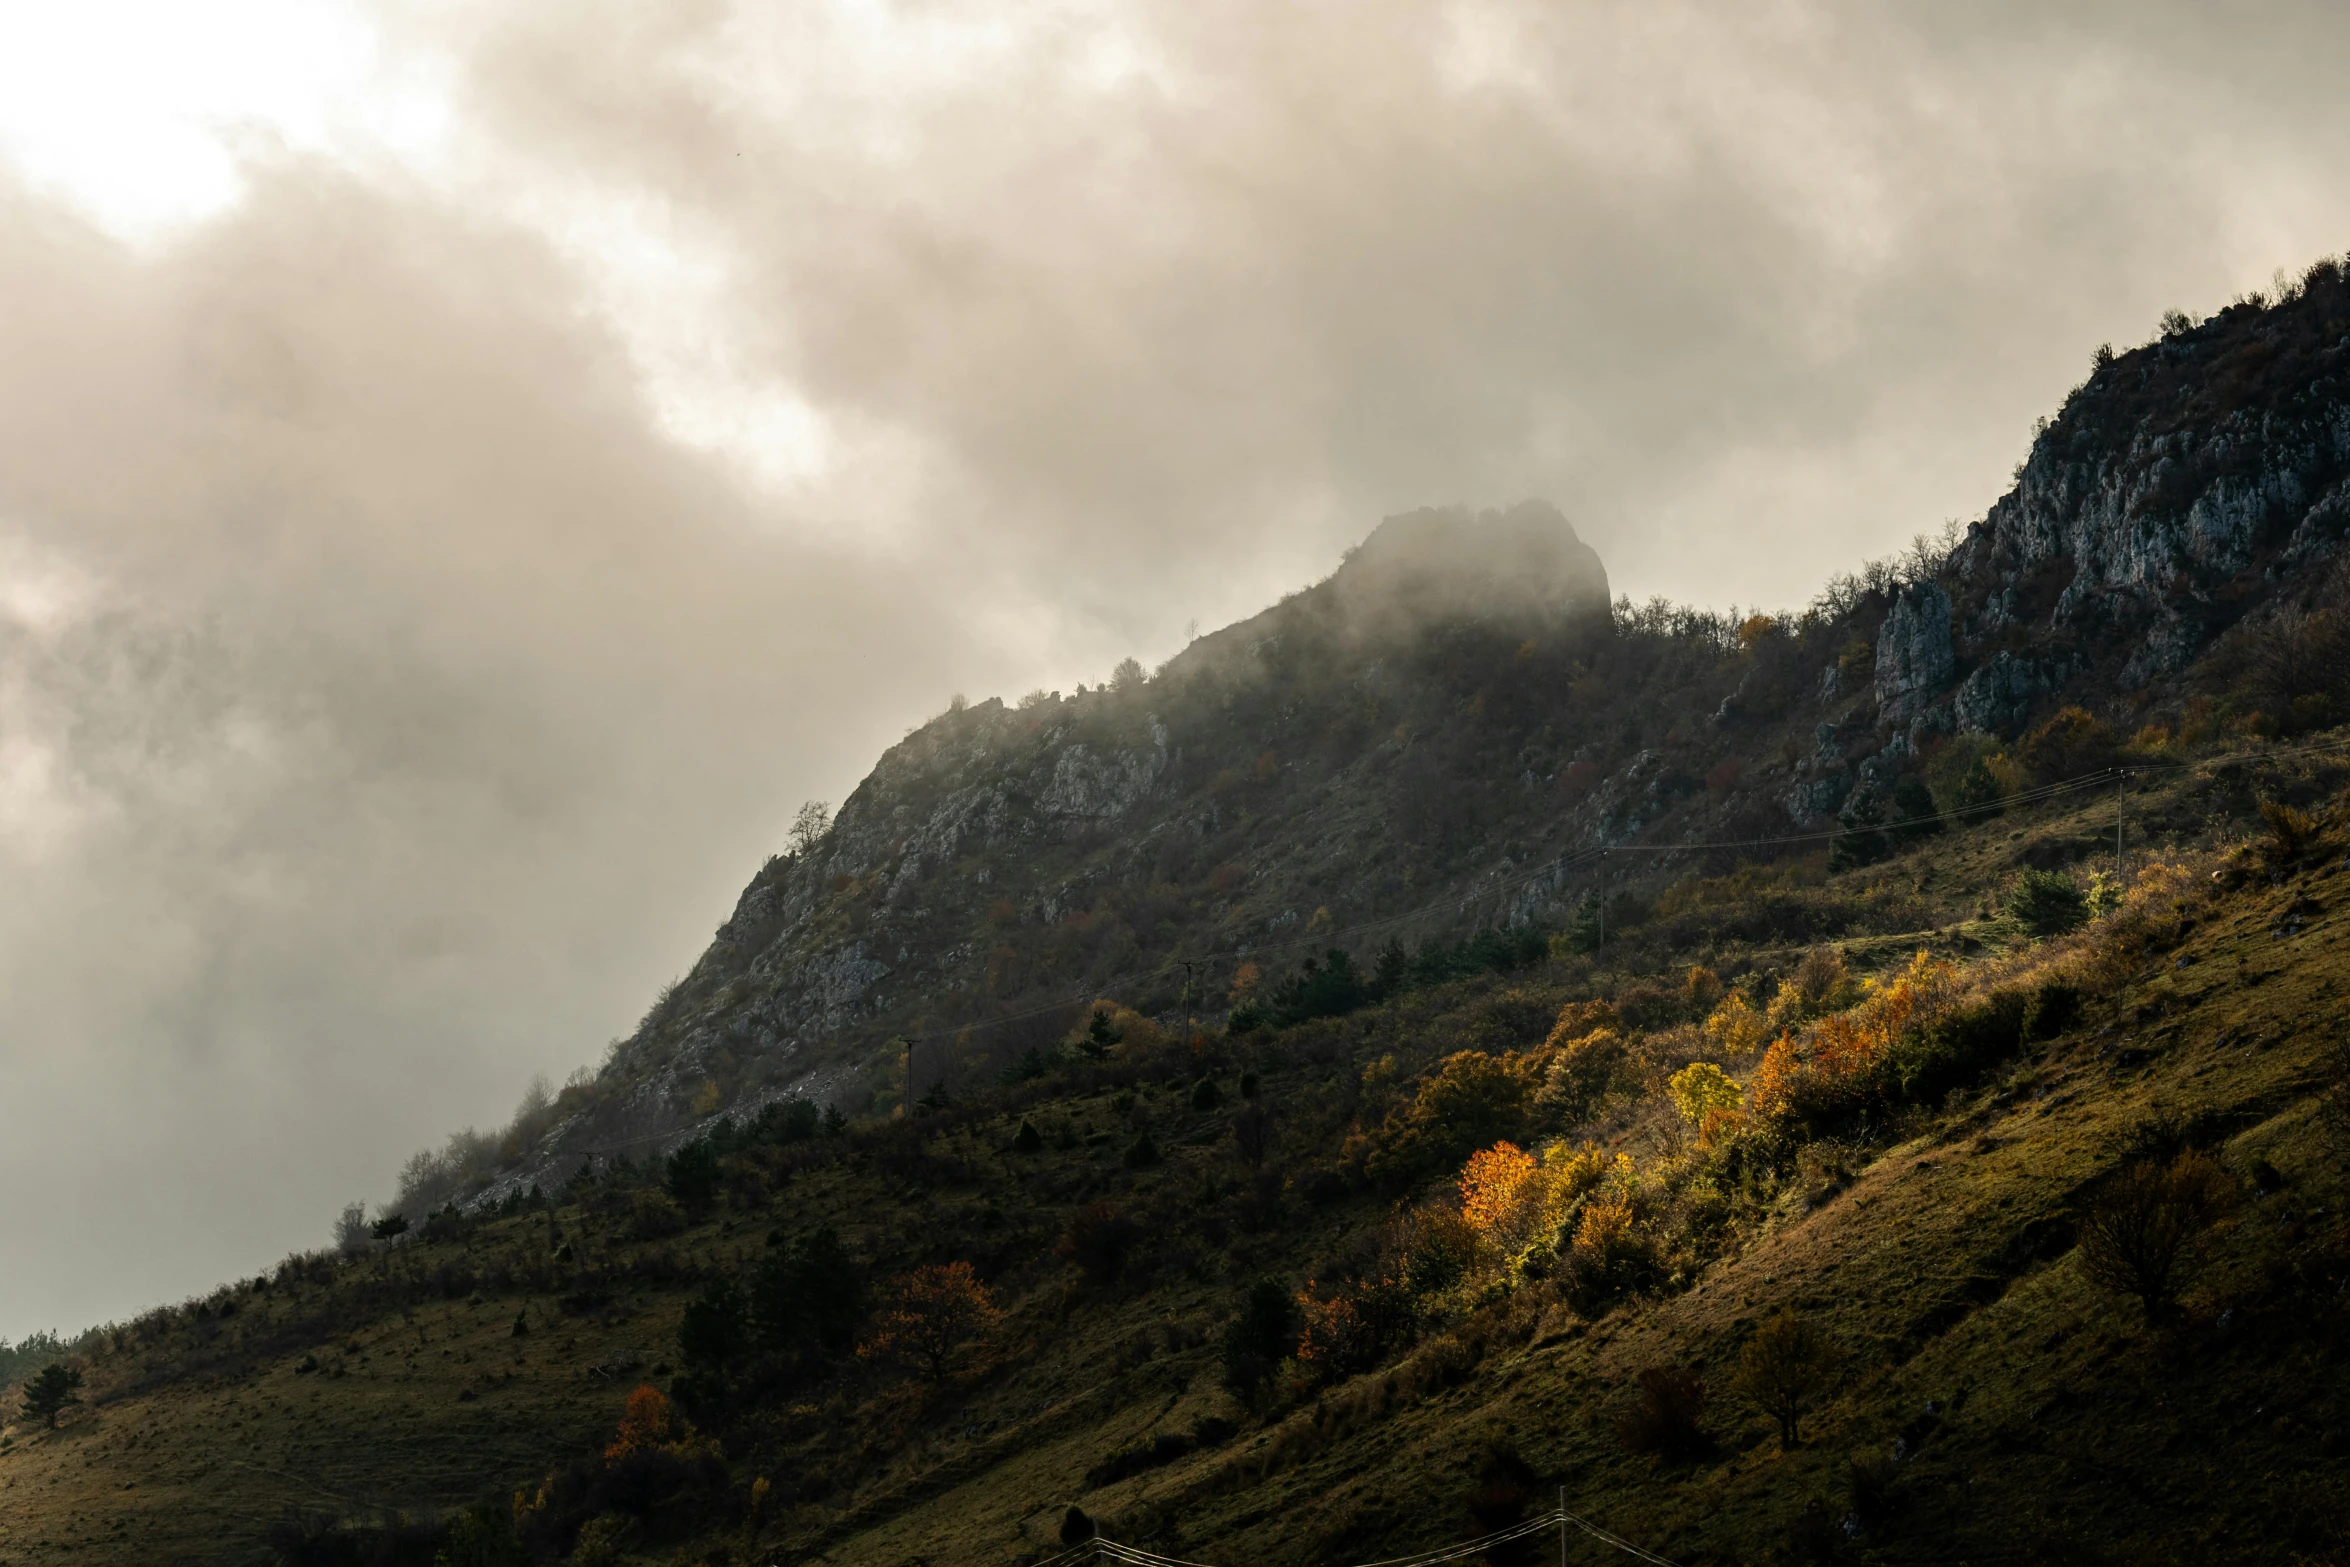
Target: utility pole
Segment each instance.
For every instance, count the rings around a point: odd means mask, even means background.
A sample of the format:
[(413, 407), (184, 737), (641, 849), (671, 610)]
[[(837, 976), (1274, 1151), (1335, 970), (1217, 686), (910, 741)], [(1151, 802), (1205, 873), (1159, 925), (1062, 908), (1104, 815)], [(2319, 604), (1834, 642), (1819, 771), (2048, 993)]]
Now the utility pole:
[(2127, 775), (2127, 769), (2117, 769), (2116, 820), (2116, 857), (2115, 880), (2117, 896), (2124, 888), (2124, 879), (2123, 823), (2124, 819), (2123, 785)]
[(1195, 1001), (1195, 990), (1193, 980), (1195, 964), (1190, 960), (1177, 960), (1186, 971), (1186, 983), (1184, 988), (1185, 1022), (1184, 1042), (1187, 1051), (1191, 1045), (1193, 1034), (1193, 1020)]
[(905, 1075), (906, 1079), (904, 1107), (906, 1116), (910, 1120), (914, 1113), (915, 1100), (914, 1087), (914, 1039), (910, 1036), (901, 1035), (900, 1041), (905, 1051)]
[(1598, 930), (1598, 938), (1595, 952), (1605, 944), (1605, 919), (1607, 910), (1608, 862), (1603, 848), (1599, 876)]
[(1564, 1488), (1562, 1484), (1558, 1492), (1559, 1501), (1558, 1506), (1560, 1517), (1560, 1567), (1567, 1567), (1568, 1521), (1564, 1501)]

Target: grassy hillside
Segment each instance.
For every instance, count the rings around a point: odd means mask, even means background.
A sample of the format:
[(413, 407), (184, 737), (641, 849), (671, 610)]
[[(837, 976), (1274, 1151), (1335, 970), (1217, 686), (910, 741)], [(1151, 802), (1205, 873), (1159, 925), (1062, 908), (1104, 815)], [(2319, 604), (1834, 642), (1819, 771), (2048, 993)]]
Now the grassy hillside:
[[(1392, 989), (1339, 1015), (1186, 1041), (1121, 1008), (1028, 1065), (916, 1116), (834, 1130), (785, 1116), (666, 1167), (613, 1164), (501, 1214), (442, 1214), (356, 1257), (309, 1256), (91, 1340), (78, 1404), (0, 1436), (0, 1562), (1024, 1562), (1054, 1553), (1073, 1503), (1114, 1537), (1210, 1563), (1367, 1561), (1482, 1533), (1553, 1498), (1675, 1561), (2333, 1561), (2343, 1547), (2339, 1399), (2350, 1228), (2345, 1226), (2336, 991), (2350, 976), (2341, 766), (2323, 746), (2168, 766), (2131, 784), (2131, 897), (2073, 933), (2033, 938), (2005, 908), (2025, 871), (2053, 866), (2079, 888), (2111, 844), (2112, 792), (2060, 794), (1831, 876), (1821, 854), (1720, 878), (1653, 882), (1593, 952), (1564, 937), (1523, 967)], [(2113, 1210), (2116, 1179), (2202, 1152), (2218, 1166), (2201, 1261), (2156, 1313), (2092, 1281), (2079, 1236)], [(1740, 1358), (1785, 1312), (1825, 1346), (1796, 1442), (1740, 1386)], [(974, 1308), (933, 1367), (915, 1341), (949, 1314), (899, 1299), (910, 1277)], [(1702, 1063), (1737, 1085), (1738, 1109), (1699, 1128), (1674, 1101)], [(1857, 933), (1836, 950), (1779, 939), (1831, 902)]]

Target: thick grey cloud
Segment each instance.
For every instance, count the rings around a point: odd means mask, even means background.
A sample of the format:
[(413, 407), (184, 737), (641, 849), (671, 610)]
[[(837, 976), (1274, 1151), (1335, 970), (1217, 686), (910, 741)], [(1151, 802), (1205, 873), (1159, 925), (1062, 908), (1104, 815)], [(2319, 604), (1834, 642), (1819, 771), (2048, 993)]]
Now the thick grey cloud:
[(1823, 575), (1985, 505), (2097, 342), (2142, 339), (2166, 306), (2205, 309), (2350, 240), (2338, 63), (2350, 28), (2335, 7), (1297, 5), (602, 7), (548, 3), (384, 14), (391, 48), (446, 66), (456, 129), (432, 167), (254, 150), (243, 201), (194, 231), (131, 249), (34, 194), (0, 187), (0, 859), (0, 1067), (10, 1082), (0, 1333), (123, 1314), (318, 1240), (340, 1200), (383, 1192), (413, 1146), (503, 1113), (530, 1072), (588, 1061), (693, 954), (802, 794), (840, 794), (878, 749), (947, 696), (1089, 679), (1130, 649), (1148, 658), (1323, 571), (1384, 512), (1548, 494), (1600, 549), (1619, 588), (1720, 602), (1800, 601)]

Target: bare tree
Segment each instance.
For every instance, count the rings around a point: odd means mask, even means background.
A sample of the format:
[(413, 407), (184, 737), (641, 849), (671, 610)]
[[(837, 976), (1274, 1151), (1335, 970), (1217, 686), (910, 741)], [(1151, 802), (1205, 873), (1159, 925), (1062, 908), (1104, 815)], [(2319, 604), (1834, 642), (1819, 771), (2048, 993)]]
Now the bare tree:
[(2319, 698), (2338, 699), (2350, 677), (2350, 628), (2331, 609), (2308, 610), (2289, 604), (2245, 625), (2239, 635), (2235, 659), (2244, 681), (2259, 698), (2288, 712), (2298, 700)]
[(788, 832), (788, 841), (793, 855), (806, 855), (827, 835), (831, 825), (831, 814), (829, 806), (821, 800), (810, 800), (803, 803), (796, 814)]
[(2190, 1149), (2169, 1162), (2143, 1158), (2124, 1169), (2097, 1194), (2079, 1227), (2079, 1253), (2084, 1273), (2101, 1288), (2137, 1299), (2149, 1321), (2159, 1321), (2171, 1313), (2178, 1291), (2202, 1260), (2211, 1230), (2235, 1203), (2235, 1183), (2210, 1155)]
[(335, 1226), (335, 1241), (338, 1251), (347, 1256), (355, 1256), (365, 1252), (371, 1244), (370, 1228), (366, 1215), (366, 1205), (361, 1202), (351, 1202), (342, 1209)]

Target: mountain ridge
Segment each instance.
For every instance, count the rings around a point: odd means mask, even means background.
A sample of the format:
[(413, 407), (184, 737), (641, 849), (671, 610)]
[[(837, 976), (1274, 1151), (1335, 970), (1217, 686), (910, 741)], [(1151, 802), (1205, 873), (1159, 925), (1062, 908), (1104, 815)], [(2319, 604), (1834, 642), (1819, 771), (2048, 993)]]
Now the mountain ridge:
[[(2100, 349), (2090, 376), (2038, 430), (2009, 490), (1955, 540), (1837, 581), (1803, 613), (1732, 624), (1699, 611), (1608, 602), (1604, 566), (1551, 506), (1429, 509), (1387, 518), (1329, 578), (1185, 648), (1150, 678), (1130, 664), (1102, 690), (951, 709), (886, 751), (822, 838), (761, 868), (695, 967), (609, 1059), (595, 1087), (507, 1155), (503, 1177), (467, 1169), (478, 1199), (495, 1200), (600, 1152), (651, 1149), (795, 1093), (861, 1112), (903, 1100), (900, 1034), (992, 1033), (948, 1075), (983, 1075), (1064, 1027), (1022, 1027), (1054, 998), (1081, 1007), (1086, 986), (1209, 950), (1230, 956), (1321, 912), (1341, 927), (1460, 896), (1460, 923), (1558, 921), (1588, 889), (1559, 880), (1499, 908), (1476, 887), (1565, 847), (1869, 831), (1939, 741), (2017, 738), (2033, 716), (2079, 701), (2129, 724), (2189, 697), (2188, 665), (2246, 617), (2330, 559), (2350, 518), (2350, 322), (2339, 272), (2319, 267), (2289, 296), (2238, 304), (2120, 355)], [(1123, 928), (1063, 954), (1039, 931), (1093, 914)], [(1628, 678), (1658, 697), (1637, 714), (1593, 690)], [(1515, 710), (1485, 731), (1443, 708), (1508, 701)], [(1138, 1003), (1168, 1013), (1181, 998), (1163, 991)], [(443, 1179), (410, 1199), (454, 1194)], [(1188, 832), (1207, 853), (1167, 845)], [(1261, 830), (1232, 835), (1235, 811)]]

